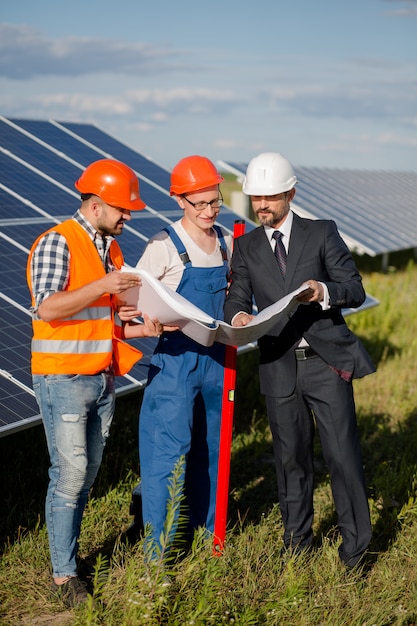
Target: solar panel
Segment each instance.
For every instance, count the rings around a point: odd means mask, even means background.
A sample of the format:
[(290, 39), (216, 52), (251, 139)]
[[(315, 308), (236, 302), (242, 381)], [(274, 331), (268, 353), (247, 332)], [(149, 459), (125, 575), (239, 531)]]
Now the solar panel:
[[(132, 213), (132, 218), (125, 227), (120, 243), (127, 263), (134, 266), (142, 253), (149, 237), (183, 215), (176, 202), (169, 194), (170, 172), (92, 125), (49, 121), (23, 120), (0, 117), (0, 302), (0, 437), (41, 422), (32, 388), (30, 365), (31, 318), (29, 312), (30, 296), (26, 283), (25, 268), (30, 247), (37, 236), (55, 224), (72, 216), (80, 205), (79, 194), (74, 187), (74, 183), (86, 166), (97, 159), (112, 158), (126, 162), (138, 174), (142, 197), (148, 206), (138, 214)], [(142, 387), (146, 384), (148, 365), (157, 339), (142, 339), (129, 341), (143, 352), (144, 357), (125, 377), (116, 377), (116, 393), (120, 395)], [(235, 219), (241, 218), (225, 206), (220, 212), (218, 223), (231, 233)]]
[[(415, 218), (417, 210), (417, 172), (372, 171), (309, 167), (294, 167), (298, 181), (296, 195), (292, 206), (296, 212), (314, 219), (333, 219), (350, 249), (361, 254), (365, 253), (374, 256), (413, 248), (417, 246), (417, 222)], [(247, 164), (239, 162), (220, 162), (223, 168), (242, 178), (246, 171)]]
[(150, 158), (142, 155), (116, 140), (96, 127), (89, 125), (69, 123), (63, 123), (62, 126), (68, 130), (75, 133), (86, 141), (94, 145), (104, 152), (102, 154), (112, 154), (114, 158), (118, 159), (129, 164), (132, 168), (141, 173), (141, 175), (153, 181), (162, 188), (168, 190), (170, 182), (170, 174), (167, 170), (153, 162)]

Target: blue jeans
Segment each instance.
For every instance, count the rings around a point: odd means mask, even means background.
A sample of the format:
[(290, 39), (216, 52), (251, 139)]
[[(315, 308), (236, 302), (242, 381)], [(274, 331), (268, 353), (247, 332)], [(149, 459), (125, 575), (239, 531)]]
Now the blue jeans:
[(33, 386), (40, 409), (46, 436), (51, 465), (49, 471), (49, 482), (46, 499), (45, 512), (52, 566), (52, 576), (56, 578), (76, 575), (76, 559), (82, 517), (89, 493), (98, 472), (113, 416), (115, 403), (114, 374), (111, 370), (95, 375), (33, 375)]

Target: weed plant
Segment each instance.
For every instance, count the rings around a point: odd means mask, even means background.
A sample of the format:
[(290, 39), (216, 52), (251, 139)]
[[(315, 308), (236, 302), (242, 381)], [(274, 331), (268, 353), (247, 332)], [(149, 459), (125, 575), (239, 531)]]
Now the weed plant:
[(137, 416), (141, 399), (140, 392), (118, 400), (112, 432), (100, 473), (85, 513), (80, 541), (81, 556), (94, 565), (92, 601), (76, 610), (69, 610), (49, 596), (49, 556), (43, 509), (47, 480), (48, 457), (41, 426), (0, 439), (0, 460), (2, 493), (0, 585), (0, 625), (5, 626), (36, 624), (61, 625), (150, 626), (162, 624), (177, 626), (235, 624), (241, 626), (411, 626), (417, 624), (417, 414), (416, 353), (417, 268), (411, 263), (383, 274), (373, 269), (362, 271), (366, 290), (381, 301), (378, 306), (348, 318), (348, 325), (360, 336), (378, 367), (376, 374), (354, 382), (373, 529), (369, 566), (350, 572), (338, 559), (339, 538), (327, 470), (321, 454), (320, 441), (316, 440), (315, 535), (314, 551), (297, 556), (281, 554), (283, 528), (279, 509), (271, 440), (263, 400), (258, 394), (257, 351), (239, 355), (230, 485), (228, 534), (223, 555), (213, 557), (211, 540), (203, 530), (196, 532), (191, 544), (170, 545), (171, 534), (181, 502), (181, 465), (175, 470), (171, 487), (171, 507), (156, 567), (149, 567), (144, 556), (144, 538), (132, 545), (124, 535), (132, 520), (129, 511), (131, 492), (138, 479), (137, 442)]

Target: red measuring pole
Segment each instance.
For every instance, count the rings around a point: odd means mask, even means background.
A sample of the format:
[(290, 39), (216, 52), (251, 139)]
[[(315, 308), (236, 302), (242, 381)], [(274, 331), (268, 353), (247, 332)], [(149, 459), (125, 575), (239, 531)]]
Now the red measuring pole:
[[(235, 346), (226, 346), (225, 357), (223, 392), (218, 465), (218, 473), (214, 530), (213, 555), (220, 556), (223, 552), (226, 534), (229, 488), (230, 466), (234, 409), (234, 399), (236, 379), (236, 371), (237, 349)], [(233, 236), (234, 240), (245, 232), (245, 223), (242, 219), (234, 222), (234, 229)]]

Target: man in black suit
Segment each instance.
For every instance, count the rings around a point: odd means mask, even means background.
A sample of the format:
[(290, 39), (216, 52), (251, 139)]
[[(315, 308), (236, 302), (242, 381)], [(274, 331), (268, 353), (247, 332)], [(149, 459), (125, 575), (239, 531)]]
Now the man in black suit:
[(309, 547), (312, 542), (314, 468), (313, 463), (313, 440), (315, 424), (320, 436), (323, 453), (329, 472), (342, 542), (339, 548), (339, 557), (349, 567), (355, 567), (361, 560), (369, 544), (372, 535), (355, 409), (352, 380), (376, 371), (372, 361), (358, 338), (348, 329), (341, 312), (341, 308), (361, 306), (365, 298), (362, 282), (352, 257), (333, 221), (302, 219), (290, 209), (297, 180), (291, 164), (280, 153), (261, 153), (249, 163), (243, 185), (243, 192), (251, 196), (252, 206), (261, 226), (236, 240), (234, 245), (231, 286), (225, 305), (225, 320), (235, 326), (245, 325), (251, 320), (253, 300), (261, 311), (304, 283), (310, 288), (299, 298), (300, 304), (284, 326), (259, 339), (260, 365), (260, 392), (264, 394), (273, 441), (280, 505), (284, 526), (284, 546), (297, 552)]

